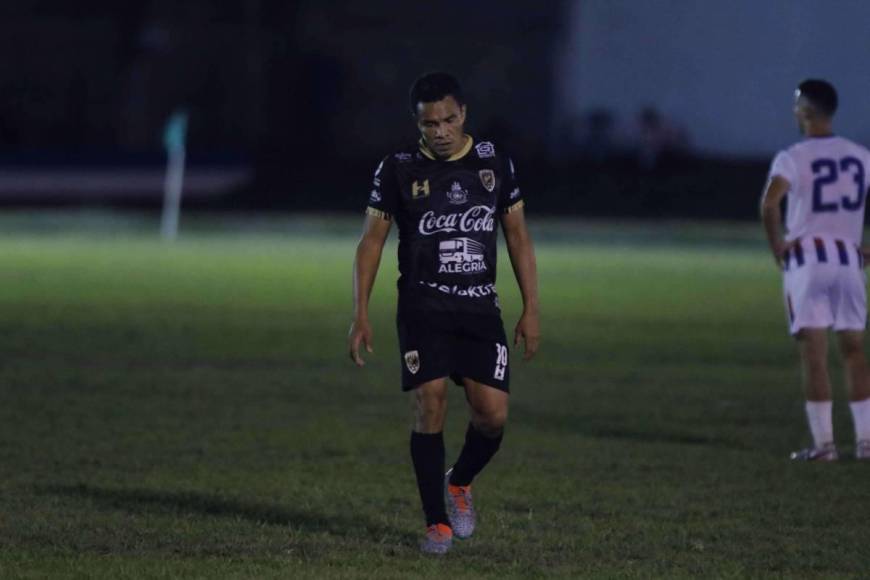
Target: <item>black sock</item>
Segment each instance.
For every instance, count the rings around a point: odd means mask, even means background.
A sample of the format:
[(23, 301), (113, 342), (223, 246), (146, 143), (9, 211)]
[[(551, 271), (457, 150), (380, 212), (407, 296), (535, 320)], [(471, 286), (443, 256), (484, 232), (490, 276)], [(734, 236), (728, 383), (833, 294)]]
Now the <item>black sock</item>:
[(497, 437), (486, 437), (469, 422), (464, 445), (451, 474), (450, 481), (451, 485), (470, 485), (475, 476), (485, 467), (498, 450), (503, 437), (503, 431), (500, 431)]
[(410, 442), (411, 454), (427, 527), (439, 523), (449, 525), (444, 499), (445, 445), (444, 447), (443, 431), (435, 434), (425, 434), (412, 431)]

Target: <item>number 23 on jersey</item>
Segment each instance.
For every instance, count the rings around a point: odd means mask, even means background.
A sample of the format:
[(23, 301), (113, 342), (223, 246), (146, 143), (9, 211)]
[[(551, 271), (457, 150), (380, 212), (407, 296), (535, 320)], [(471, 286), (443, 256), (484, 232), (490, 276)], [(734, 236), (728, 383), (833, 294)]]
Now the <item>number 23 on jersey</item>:
[[(811, 167), (814, 176), (813, 187), (812, 208), (815, 213), (837, 212), (841, 208), (846, 211), (856, 211), (862, 208), (864, 202), (866, 189), (864, 165), (855, 157), (847, 156), (838, 160), (827, 158), (820, 158), (812, 162)], [(854, 183), (854, 189), (852, 195), (844, 195), (842, 191), (833, 192), (834, 187), (840, 180), (841, 176), (851, 176)]]

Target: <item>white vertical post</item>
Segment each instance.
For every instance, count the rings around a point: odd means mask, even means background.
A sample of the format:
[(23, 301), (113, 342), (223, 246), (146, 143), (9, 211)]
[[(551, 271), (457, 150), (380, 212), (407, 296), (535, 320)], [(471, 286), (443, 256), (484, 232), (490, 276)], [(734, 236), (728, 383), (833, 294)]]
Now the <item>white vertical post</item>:
[(178, 234), (186, 155), (185, 138), (187, 119), (186, 113), (180, 111), (173, 114), (167, 122), (164, 134), (164, 143), (167, 153), (167, 165), (164, 183), (164, 196), (161, 220), (161, 236), (165, 240), (171, 241), (176, 239)]

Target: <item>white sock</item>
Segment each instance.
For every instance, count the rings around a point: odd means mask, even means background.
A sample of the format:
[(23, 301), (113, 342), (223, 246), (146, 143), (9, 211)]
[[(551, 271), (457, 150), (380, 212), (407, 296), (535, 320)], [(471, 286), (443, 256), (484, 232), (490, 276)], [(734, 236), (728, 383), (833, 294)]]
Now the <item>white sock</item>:
[(856, 441), (866, 440), (870, 441), (870, 398), (860, 401), (850, 402), (850, 409), (851, 409), (856, 436)]
[(833, 443), (832, 408), (832, 401), (806, 401), (806, 412), (810, 429), (812, 434), (816, 449)]

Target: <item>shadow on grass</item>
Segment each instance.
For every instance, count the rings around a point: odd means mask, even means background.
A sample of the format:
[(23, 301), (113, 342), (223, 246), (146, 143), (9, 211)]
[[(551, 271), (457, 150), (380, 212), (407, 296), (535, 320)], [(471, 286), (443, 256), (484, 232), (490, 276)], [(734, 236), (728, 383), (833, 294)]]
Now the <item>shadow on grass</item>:
[(647, 429), (625, 426), (619, 419), (608, 423), (601, 417), (594, 417), (544, 413), (525, 406), (514, 406), (514, 421), (528, 425), (534, 425), (536, 430), (572, 434), (595, 438), (625, 440), (632, 440), (642, 443), (662, 443), (716, 447), (716, 448), (744, 450), (750, 448), (745, 444), (736, 440), (707, 435), (676, 431), (651, 425)]
[(405, 531), (365, 518), (362, 514), (330, 515), (312, 510), (298, 509), (289, 509), (285, 506), (227, 498), (208, 493), (160, 491), (132, 488), (106, 488), (84, 484), (71, 485), (54, 485), (36, 486), (35, 491), (40, 494), (64, 496), (95, 501), (100, 507), (137, 513), (149, 513), (188, 514), (245, 519), (254, 523), (286, 527), (308, 532), (324, 532), (337, 536), (358, 539), (362, 533), (376, 539), (391, 537), (404, 544), (413, 545), (416, 539)]

